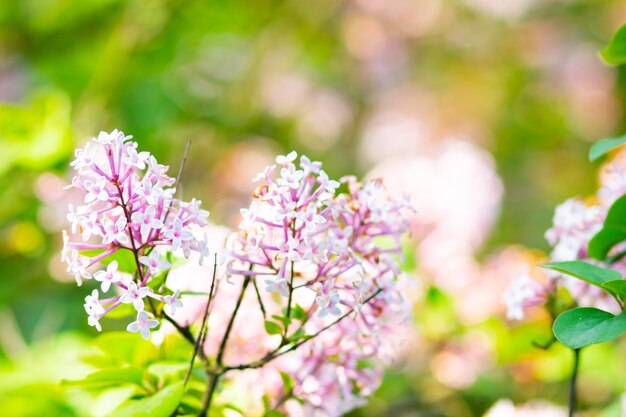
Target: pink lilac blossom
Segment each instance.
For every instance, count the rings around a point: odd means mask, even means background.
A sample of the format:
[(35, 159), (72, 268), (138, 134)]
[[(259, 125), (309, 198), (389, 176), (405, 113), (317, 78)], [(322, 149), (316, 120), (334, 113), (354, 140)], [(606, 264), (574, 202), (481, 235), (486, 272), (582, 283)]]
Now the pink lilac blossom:
[[(245, 276), (251, 277), (260, 291), (259, 296), (269, 313), (280, 314), (282, 306), (301, 306), (306, 313), (305, 334), (314, 334), (344, 314), (348, 315), (294, 352), (277, 359), (271, 364), (289, 374), (295, 381), (293, 392), (286, 392), (274, 397), (271, 406), (283, 408), (290, 415), (337, 416), (357, 406), (379, 386), (384, 359), (392, 358), (399, 344), (402, 325), (409, 317), (409, 305), (401, 294), (404, 278), (396, 258), (401, 254), (400, 238), (409, 228), (407, 202), (391, 200), (380, 179), (360, 183), (350, 176), (338, 182), (330, 179), (318, 163), (302, 157), (296, 166), (297, 153), (293, 152), (276, 158), (276, 165), (269, 166), (254, 179), (260, 182), (249, 209), (243, 209), (240, 230), (228, 240), (226, 251), (226, 274), (233, 283)], [(218, 331), (207, 337), (207, 351), (212, 352), (221, 336)], [(281, 339), (266, 336), (256, 339), (257, 345), (275, 346)], [(221, 281), (213, 310), (217, 311), (219, 303), (227, 298), (219, 295), (229, 284)], [(226, 351), (225, 362), (242, 360)], [(268, 370), (248, 370), (244, 373), (263, 373)], [(248, 302), (255, 308), (255, 297), (249, 296)], [(347, 189), (344, 193), (336, 193), (341, 186)], [(251, 307), (244, 302), (242, 312)], [(256, 360), (267, 350), (256, 353)], [(290, 331), (297, 329), (292, 322)]]
[[(71, 225), (70, 232), (64, 231), (64, 245), (62, 258), (67, 264), (67, 271), (74, 276), (79, 286), (84, 279), (93, 278), (101, 283), (100, 288), (103, 294), (109, 292), (112, 286), (121, 294), (102, 299), (96, 289), (87, 297), (85, 307), (89, 317), (89, 324), (101, 330), (99, 319), (112, 310), (125, 303), (132, 304), (138, 313), (137, 320), (127, 327), (130, 332), (139, 332), (146, 339), (155, 325), (144, 310), (147, 297), (165, 303), (172, 312), (182, 307), (177, 293), (157, 293), (149, 287), (151, 279), (170, 267), (163, 254), (179, 250), (188, 258), (191, 252), (207, 254), (206, 242), (194, 238), (190, 230), (194, 227), (206, 225), (208, 213), (200, 208), (200, 201), (183, 202), (174, 198), (176, 180), (167, 175), (168, 167), (162, 165), (148, 152), (137, 150), (137, 143), (120, 131), (115, 130), (109, 133), (102, 132), (83, 148), (76, 151), (74, 161), (70, 164), (76, 172), (71, 187), (83, 192), (83, 205), (76, 207), (70, 206), (67, 218)], [(136, 259), (135, 276), (120, 273), (118, 260), (110, 258), (127, 251)], [(104, 265), (104, 269), (98, 270), (99, 265)]]
[[(552, 246), (551, 260), (558, 261), (582, 260), (618, 270), (622, 274), (626, 273), (626, 261), (622, 260), (610, 265), (588, 258), (587, 249), (590, 240), (602, 227), (608, 210), (612, 203), (626, 192), (626, 154), (623, 150), (615, 157), (613, 161), (602, 169), (600, 173), (600, 188), (591, 203), (575, 198), (570, 199), (557, 207), (554, 215), (552, 227), (546, 232), (545, 237)], [(556, 285), (561, 285), (567, 288), (577, 302), (582, 305), (592, 305), (596, 307), (617, 313), (620, 309), (616, 302), (600, 289), (572, 277), (556, 273), (551, 273), (551, 277)]]

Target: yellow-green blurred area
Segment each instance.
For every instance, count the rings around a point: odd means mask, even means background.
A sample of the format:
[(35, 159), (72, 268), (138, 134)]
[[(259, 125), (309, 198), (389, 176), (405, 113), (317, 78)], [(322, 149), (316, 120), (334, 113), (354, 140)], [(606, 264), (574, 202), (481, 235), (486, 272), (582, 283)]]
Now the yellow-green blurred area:
[[(460, 162), (443, 158), (448, 143), (460, 143), (494, 158), (494, 182), (474, 187), (471, 200), (494, 199), (482, 224), (480, 207), (466, 222), (475, 222), (481, 238), (470, 240), (472, 261), (481, 266), (506, 248), (548, 250), (542, 234), (550, 227), (554, 206), (572, 195), (588, 196), (595, 188), (597, 166), (586, 161), (591, 142), (626, 131), (624, 112), (626, 81), (624, 69), (606, 66), (596, 54), (626, 19), (626, 3), (615, 0), (319, 0), (313, 1), (235, 0), (3, 0), (0, 9), (0, 416), (103, 416), (108, 398), (92, 400), (58, 386), (59, 379), (76, 377), (85, 370), (81, 360), (96, 332), (87, 326), (82, 304), (88, 288), (77, 287), (58, 261), (67, 202), (63, 188), (72, 178), (68, 165), (75, 149), (101, 130), (123, 129), (176, 174), (187, 143), (192, 142), (182, 181), (182, 194), (202, 199), (214, 222), (233, 226), (252, 189), (250, 179), (277, 155), (294, 149), (322, 162), (330, 176), (362, 175), (404, 157), (401, 182), (409, 187), (419, 182), (417, 213), (437, 220), (437, 209), (418, 204), (445, 195), (443, 203), (463, 216), (465, 203), (450, 193), (474, 174), (462, 171), (465, 148), (460, 148)], [(501, 397), (521, 402), (539, 398), (565, 405), (572, 354), (557, 344), (545, 349), (535, 346), (550, 341), (549, 321), (539, 313), (520, 324), (506, 322), (502, 308), (467, 320), (454, 294), (455, 279), (464, 280), (463, 269), (446, 275), (445, 286), (431, 280), (422, 267), (426, 255), (410, 246), (422, 236), (414, 237), (406, 250), (421, 291), (415, 307), (417, 337), (368, 406), (350, 414), (354, 416), (480, 416)], [(609, 415), (626, 387), (624, 342), (588, 348), (583, 355), (580, 382), (582, 416)], [(504, 286), (505, 267), (485, 276), (472, 297), (484, 297), (489, 288)], [(460, 170), (447, 186), (437, 171), (429, 170), (431, 158), (445, 160), (442, 165)], [(457, 240), (455, 227), (441, 239)], [(441, 267), (453, 260), (442, 255)], [(501, 293), (489, 295), (498, 304)], [(411, 161), (423, 165), (412, 171)]]

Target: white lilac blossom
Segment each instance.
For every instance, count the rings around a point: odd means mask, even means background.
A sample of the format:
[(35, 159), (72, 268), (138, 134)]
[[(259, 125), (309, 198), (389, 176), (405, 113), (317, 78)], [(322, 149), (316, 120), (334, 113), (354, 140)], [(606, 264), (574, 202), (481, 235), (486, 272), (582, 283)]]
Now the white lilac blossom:
[[(70, 163), (76, 172), (71, 185), (84, 193), (84, 204), (77, 207), (70, 206), (67, 218), (71, 225), (70, 233), (64, 231), (64, 246), (62, 258), (68, 265), (67, 269), (81, 286), (83, 280), (93, 278), (99, 282), (103, 293), (115, 287), (120, 295), (100, 300), (96, 289), (87, 297), (85, 305), (89, 324), (100, 330), (99, 318), (123, 303), (133, 304), (138, 313), (137, 321), (129, 325), (129, 331), (138, 332), (146, 339), (155, 321), (147, 318), (144, 301), (146, 297), (165, 302), (171, 312), (182, 306), (177, 293), (173, 295), (163, 295), (148, 285), (153, 278), (171, 266), (162, 254), (179, 250), (188, 258), (192, 250), (203, 256), (207, 256), (206, 238), (202, 241), (195, 238), (191, 231), (193, 227), (206, 225), (208, 213), (200, 208), (200, 200), (184, 202), (174, 198), (176, 180), (167, 175), (168, 167), (160, 164), (149, 152), (137, 150), (137, 143), (120, 131), (115, 130), (109, 133), (102, 132), (82, 149), (75, 150), (75, 160)], [(119, 253), (130, 252), (137, 261), (132, 271), (123, 271), (135, 274), (128, 279), (122, 279), (117, 259), (110, 259)], [(107, 265), (102, 269), (98, 270), (101, 265)]]
[(408, 230), (407, 202), (391, 200), (380, 179), (360, 183), (350, 176), (339, 181), (329, 179), (319, 162), (313, 162), (303, 156), (296, 165), (297, 153), (276, 157), (276, 165), (269, 166), (254, 179), (258, 184), (249, 209), (241, 209), (242, 219), (239, 229), (227, 242), (226, 274), (233, 280), (246, 276), (258, 283), (266, 302), (291, 306), (292, 300), (305, 309), (308, 319), (304, 330), (309, 334), (319, 331), (335, 320), (341, 319), (288, 358), (300, 364), (288, 372), (296, 383), (294, 395), (303, 402), (287, 402), (301, 411), (289, 411), (288, 415), (304, 415), (337, 416), (357, 406), (378, 387), (382, 373), (381, 357), (390, 357), (395, 347), (392, 336), (410, 316), (408, 304), (400, 292), (400, 284), (403, 278), (398, 261), (401, 251), (400, 237)]
[(127, 331), (134, 333), (139, 332), (144, 339), (148, 340), (150, 336), (150, 329), (157, 327), (160, 323), (156, 320), (150, 319), (148, 315), (145, 311), (140, 311), (137, 316), (137, 320), (130, 323), (127, 327)]

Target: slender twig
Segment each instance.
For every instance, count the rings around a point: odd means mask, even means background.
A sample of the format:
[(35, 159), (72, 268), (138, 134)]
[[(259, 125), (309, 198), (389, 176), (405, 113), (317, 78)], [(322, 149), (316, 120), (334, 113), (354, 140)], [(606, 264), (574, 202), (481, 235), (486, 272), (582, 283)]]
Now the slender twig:
[(576, 385), (579, 369), (580, 353), (580, 349), (574, 349), (574, 361), (572, 373), (570, 380), (569, 388), (568, 409), (568, 417), (574, 417), (575, 412), (576, 408)]
[(267, 314), (266, 313), (266, 312), (258, 286), (256, 280), (253, 280), (253, 284), (256, 294), (259, 304), (264, 320), (265, 319)]
[(199, 333), (196, 339), (192, 356), (190, 361), (190, 365), (185, 376), (183, 385), (186, 386), (192, 372), (196, 356), (198, 355), (198, 351), (201, 349), (202, 341), (204, 340), (206, 332), (208, 331), (208, 325), (207, 325), (210, 309), (216, 276), (217, 262), (217, 255), (216, 253), (214, 261), (212, 277), (210, 289), (209, 296), (204, 312)]
[(199, 415), (200, 416), (205, 416), (209, 409), (216, 388), (220, 378), (228, 370), (223, 365), (223, 357), (228, 340), (236, 317), (241, 305), (247, 287), (252, 279), (253, 278), (248, 275), (244, 277), (241, 291), (238, 298), (233, 312), (231, 316), (218, 350), (216, 361), (217, 365), (221, 368), (216, 372), (210, 373), (207, 385), (207, 390), (203, 398), (203, 406)]
[(233, 312), (228, 323), (227, 327), (219, 347), (218, 353), (216, 358), (216, 362), (219, 366), (223, 366), (223, 357), (228, 340), (236, 317), (242, 302), (246, 289), (249, 284), (251, 280), (251, 276), (245, 276), (240, 294), (239, 295)]
[(198, 416), (201, 417), (207, 416), (208, 411), (209, 411), (214, 394), (218, 383), (221, 376), (220, 374), (209, 375), (209, 381), (208, 388), (203, 397), (202, 408)]
[[(298, 348), (309, 341), (315, 338), (347, 317), (357, 310), (353, 308), (342, 315), (335, 320), (312, 335), (306, 336), (301, 340), (286, 348), (288, 349), (280, 350), (286, 345), (282, 344), (277, 348), (269, 352), (259, 360), (245, 364), (236, 365), (223, 367), (222, 374), (231, 370), (240, 370), (260, 368), (271, 361), (292, 351)], [(379, 289), (368, 297), (360, 304), (365, 305), (383, 291)]]
[[(188, 153), (190, 149), (191, 143), (191, 139), (187, 144), (183, 155), (183, 159), (179, 168), (179, 169), (174, 185), (176, 195), (177, 193), (180, 197), (179, 186), (187, 159)], [(170, 204), (166, 212), (163, 221), (163, 225), (167, 221), (173, 204)]]
[[(287, 319), (290, 319), (292, 306), (292, 300), (294, 289), (293, 285), (294, 277), (294, 261), (291, 261), (290, 281), (289, 284), (289, 291), (287, 304), (286, 315), (285, 315)], [(283, 339), (285, 339), (288, 331), (288, 324), (284, 326), (284, 330)]]
[(173, 325), (180, 334), (188, 341), (192, 344), (196, 343), (195, 342), (195, 339), (192, 334), (189, 328), (185, 326), (182, 326), (178, 323), (171, 317), (163, 312), (162, 312), (160, 316)]

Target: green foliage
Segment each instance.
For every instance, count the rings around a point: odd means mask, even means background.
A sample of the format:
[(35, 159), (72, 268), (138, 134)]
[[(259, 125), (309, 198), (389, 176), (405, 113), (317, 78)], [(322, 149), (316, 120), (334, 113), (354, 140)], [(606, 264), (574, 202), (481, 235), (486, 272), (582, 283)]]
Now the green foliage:
[(614, 280), (603, 283), (603, 288), (609, 292), (618, 296), (622, 301), (626, 301), (626, 279), (617, 279), (619, 280)]
[(282, 327), (278, 324), (274, 322), (267, 320), (264, 323), (265, 329), (268, 334), (273, 335), (278, 335), (282, 333)]
[(618, 138), (614, 138), (604, 139), (597, 142), (590, 148), (589, 153), (589, 160), (594, 161), (605, 155), (612, 150), (616, 148), (621, 146), (626, 143), (626, 136), (622, 136)]
[(137, 400), (128, 401), (112, 413), (110, 417), (169, 417), (177, 408), (181, 400), (184, 390), (183, 382), (181, 381), (165, 388), (159, 391), (154, 395)]
[(590, 257), (601, 260), (606, 259), (609, 253), (614, 246), (626, 239), (626, 194), (616, 200), (609, 209), (602, 229), (590, 240), (588, 247), (588, 252)]
[(294, 319), (299, 321), (303, 321), (307, 319), (307, 314), (305, 310), (298, 304), (296, 304), (293, 308), (291, 314)]
[(617, 316), (599, 309), (588, 307), (583, 307), (570, 310), (563, 313), (555, 320), (553, 327), (553, 331), (557, 339), (566, 346), (576, 350), (587, 346), (612, 340), (622, 335), (626, 330), (626, 312), (623, 312)]
[(626, 63), (626, 25), (623, 25), (613, 36), (609, 43), (605, 48), (600, 51), (600, 54), (604, 60), (608, 63), (612, 65), (618, 65)]
[(103, 334), (94, 340), (94, 344), (110, 361), (113, 364), (136, 366), (141, 367), (157, 359), (159, 354), (157, 349), (153, 344), (138, 337), (134, 334), (123, 332), (111, 332)]
[(557, 262), (542, 264), (541, 267), (549, 269), (569, 275), (573, 276), (598, 287), (603, 288), (604, 283), (609, 281), (621, 279), (622, 277), (620, 273), (612, 269), (604, 268), (581, 261), (566, 261), (564, 262)]
[(115, 387), (124, 384), (133, 384), (143, 388), (144, 377), (145, 377), (144, 371), (140, 368), (134, 367), (125, 367), (121, 368), (115, 368), (103, 369), (90, 374), (85, 378), (81, 380), (62, 381), (64, 386), (81, 386), (87, 388), (102, 389), (100, 388)]
[(61, 93), (50, 91), (38, 94), (32, 98), (28, 106), (18, 106), (0, 103), (0, 147), (2, 151), (2, 158), (0, 158), (0, 176), (13, 166), (18, 166), (35, 169), (51, 165), (65, 157), (71, 148), (71, 136), (70, 103), (68, 97)]

